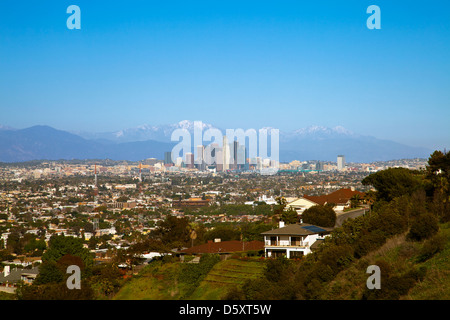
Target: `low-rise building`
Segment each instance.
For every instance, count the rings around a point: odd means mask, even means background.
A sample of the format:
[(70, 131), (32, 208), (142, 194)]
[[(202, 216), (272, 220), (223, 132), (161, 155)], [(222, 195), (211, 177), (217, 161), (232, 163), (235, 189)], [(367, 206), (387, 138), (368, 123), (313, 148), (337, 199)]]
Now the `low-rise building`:
[(284, 256), (288, 258), (294, 258), (303, 256), (311, 253), (313, 248), (311, 248), (316, 242), (324, 239), (332, 230), (332, 228), (326, 228), (304, 223), (284, 225), (281, 221), (280, 228), (261, 233), (264, 237), (264, 244), (265, 256), (274, 258), (275, 257)]

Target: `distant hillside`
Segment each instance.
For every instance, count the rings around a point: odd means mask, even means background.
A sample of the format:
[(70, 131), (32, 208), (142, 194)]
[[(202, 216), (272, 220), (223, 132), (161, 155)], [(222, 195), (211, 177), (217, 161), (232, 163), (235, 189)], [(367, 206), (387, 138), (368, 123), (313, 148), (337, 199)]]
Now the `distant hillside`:
[(34, 126), (26, 129), (16, 130), (0, 130), (0, 162), (18, 162), (35, 160), (84, 159), (99, 159), (126, 160), (137, 161), (152, 157), (156, 158), (163, 159), (165, 151), (173, 149), (173, 144), (150, 140), (145, 141), (122, 143), (105, 143), (98, 141), (88, 140), (74, 134), (59, 130), (46, 126)]
[[(176, 129), (185, 129), (190, 132), (193, 139), (194, 122), (185, 120), (172, 125), (152, 126), (147, 125), (108, 133), (92, 133), (80, 132), (75, 134), (45, 126), (35, 126), (24, 129), (15, 129), (8, 127), (0, 126), (0, 162), (15, 162), (35, 160), (82, 159), (104, 159), (137, 161), (152, 157), (163, 160), (165, 151), (171, 151), (177, 142), (171, 142), (171, 134)], [(289, 162), (293, 160), (309, 160), (336, 161), (337, 155), (344, 154), (347, 162), (369, 162), (417, 158), (428, 158), (432, 150), (425, 148), (413, 147), (387, 140), (381, 140), (374, 137), (364, 136), (353, 133), (342, 127), (329, 128), (316, 126), (305, 128), (290, 132), (280, 131), (279, 140), (279, 161), (284, 162)], [(203, 131), (215, 127), (210, 124), (202, 124)], [(210, 141), (204, 141), (206, 146)]]
[[(383, 140), (373, 137), (360, 135), (352, 132), (341, 126), (331, 128), (320, 126), (310, 126), (305, 128), (292, 131), (285, 131), (279, 127), (280, 151), (280, 161), (287, 162), (294, 160), (311, 160), (336, 161), (337, 155), (344, 154), (348, 162), (370, 162), (412, 158), (427, 158), (433, 150), (426, 148), (414, 147), (388, 140)], [(194, 127), (194, 121), (184, 120), (177, 123), (157, 126), (145, 125), (113, 132), (96, 133), (82, 132), (77, 133), (87, 139), (102, 139), (117, 142), (144, 141), (149, 139), (164, 142), (170, 142), (172, 132), (176, 129), (186, 129), (193, 137)], [(225, 130), (218, 128), (211, 124), (201, 123), (204, 131), (211, 128), (218, 129), (225, 135)], [(229, 129), (240, 129), (231, 127)], [(241, 128), (245, 130), (250, 128)], [(254, 129), (258, 131), (259, 127)], [(267, 128), (269, 132), (271, 128)]]

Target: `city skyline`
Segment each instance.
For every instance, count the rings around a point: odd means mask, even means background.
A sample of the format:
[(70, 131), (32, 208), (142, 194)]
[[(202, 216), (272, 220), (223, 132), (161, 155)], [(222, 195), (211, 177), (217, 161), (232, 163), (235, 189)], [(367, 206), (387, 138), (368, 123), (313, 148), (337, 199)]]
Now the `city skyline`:
[[(314, 125), (329, 127), (341, 126), (356, 133), (432, 149), (442, 149), (450, 147), (450, 136), (448, 128), (450, 88), (450, 22), (447, 17), (449, 4), (408, 5), (388, 2), (349, 1), (342, 3), (301, 4), (290, 1), (278, 5), (264, 0), (257, 3), (229, 1), (215, 4), (202, 1), (159, 3), (143, 1), (104, 3), (48, 1), (44, 4), (30, 3), (26, 4), (0, 3), (0, 97), (1, 124), (17, 128), (46, 125), (62, 130), (100, 132), (117, 131), (145, 124), (156, 125), (175, 123), (183, 119), (197, 119), (224, 128), (255, 128), (272, 127), (290, 131)], [(70, 30), (66, 27), (67, 7), (76, 3), (81, 9), (81, 30)], [(367, 7), (376, 3), (381, 9), (381, 30), (371, 30), (366, 27)]]

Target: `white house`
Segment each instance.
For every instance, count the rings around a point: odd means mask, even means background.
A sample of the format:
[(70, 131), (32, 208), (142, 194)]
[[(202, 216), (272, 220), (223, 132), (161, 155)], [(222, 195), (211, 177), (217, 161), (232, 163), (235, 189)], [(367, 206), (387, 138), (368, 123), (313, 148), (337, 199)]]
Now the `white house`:
[(301, 214), (307, 209), (308, 209), (313, 206), (317, 205), (319, 204), (311, 200), (301, 197), (302, 198), (297, 198), (297, 199), (288, 203), (287, 203), (285, 208), (286, 210), (293, 209), (299, 214)]
[(294, 258), (309, 254), (313, 246), (315, 246), (319, 243), (331, 232), (332, 228), (326, 228), (304, 223), (296, 224), (291, 224), (284, 227), (284, 223), (280, 223), (280, 228), (261, 233), (264, 237), (265, 246), (264, 247), (266, 257), (274, 257), (285, 256), (288, 258)]
[[(269, 205), (274, 205), (279, 203), (272, 197), (269, 198), (265, 195), (261, 196), (259, 196), (257, 201), (260, 202), (264, 202)], [(256, 201), (248, 201), (244, 203), (247, 205), (254, 205), (254, 202)]]

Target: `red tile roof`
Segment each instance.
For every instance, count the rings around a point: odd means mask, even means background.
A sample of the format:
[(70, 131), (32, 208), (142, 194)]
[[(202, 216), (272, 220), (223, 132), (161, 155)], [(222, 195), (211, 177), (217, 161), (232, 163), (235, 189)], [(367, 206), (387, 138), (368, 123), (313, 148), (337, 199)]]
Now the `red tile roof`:
[(362, 197), (364, 193), (357, 191), (353, 191), (350, 189), (340, 189), (338, 190), (333, 192), (327, 195), (317, 196), (302, 196), (306, 199), (314, 202), (320, 205), (324, 205), (325, 203), (344, 204), (348, 202), (353, 196), (358, 194)]
[(234, 240), (232, 241), (212, 242), (212, 241), (204, 244), (185, 249), (180, 252), (190, 254), (215, 253), (226, 253), (247, 251), (260, 250), (264, 250), (264, 242), (260, 241), (255, 241), (245, 242)]

